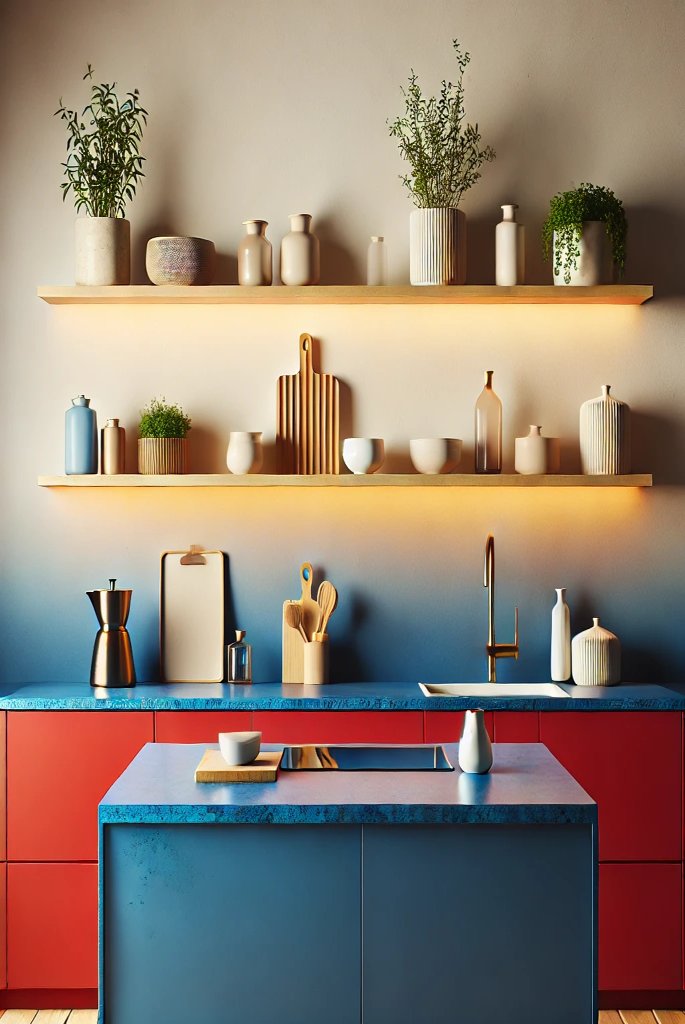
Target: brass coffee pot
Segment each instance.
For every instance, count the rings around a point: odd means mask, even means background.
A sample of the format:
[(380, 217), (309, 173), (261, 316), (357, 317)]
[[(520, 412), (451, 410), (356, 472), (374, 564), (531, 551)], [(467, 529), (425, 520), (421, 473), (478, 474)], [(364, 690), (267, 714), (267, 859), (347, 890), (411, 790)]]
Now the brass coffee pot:
[(130, 637), (125, 627), (130, 608), (132, 590), (116, 590), (116, 579), (109, 579), (110, 590), (97, 590), (86, 592), (93, 606), (100, 626), (96, 638), (92, 658), (90, 680), (91, 686), (106, 687), (129, 687), (135, 685), (136, 678)]

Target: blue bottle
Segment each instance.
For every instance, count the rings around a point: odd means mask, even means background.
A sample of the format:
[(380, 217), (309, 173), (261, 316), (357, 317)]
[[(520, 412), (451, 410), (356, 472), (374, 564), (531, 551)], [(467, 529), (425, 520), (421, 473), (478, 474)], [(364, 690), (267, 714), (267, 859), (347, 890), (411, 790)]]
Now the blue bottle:
[(66, 475), (83, 474), (96, 474), (98, 469), (97, 421), (95, 411), (90, 408), (90, 400), (81, 395), (72, 400), (72, 407), (65, 413), (65, 471)]

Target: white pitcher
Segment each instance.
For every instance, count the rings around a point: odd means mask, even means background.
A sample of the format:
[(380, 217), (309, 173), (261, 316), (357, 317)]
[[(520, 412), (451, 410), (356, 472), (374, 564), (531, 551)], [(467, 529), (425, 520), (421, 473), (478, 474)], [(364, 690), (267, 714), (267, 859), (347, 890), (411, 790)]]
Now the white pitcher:
[(465, 712), (464, 724), (459, 744), (458, 763), (463, 772), (474, 774), (484, 774), (490, 771), (493, 762), (492, 745), (485, 725), (483, 709), (479, 709)]

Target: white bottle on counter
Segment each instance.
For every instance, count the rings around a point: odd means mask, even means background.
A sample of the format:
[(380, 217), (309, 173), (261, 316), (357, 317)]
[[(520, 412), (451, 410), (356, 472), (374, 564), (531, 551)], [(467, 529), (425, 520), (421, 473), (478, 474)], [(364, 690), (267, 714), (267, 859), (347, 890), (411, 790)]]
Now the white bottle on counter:
[(557, 599), (552, 611), (551, 646), (551, 680), (559, 682), (567, 681), (571, 675), (571, 644), (570, 609), (565, 599), (566, 591), (565, 587), (556, 589)]
[(516, 211), (519, 207), (515, 204), (502, 205), (503, 219), (497, 226), (495, 231), (496, 253), (495, 280), (497, 286), (511, 286), (524, 283), (525, 271), (525, 227), (516, 221)]

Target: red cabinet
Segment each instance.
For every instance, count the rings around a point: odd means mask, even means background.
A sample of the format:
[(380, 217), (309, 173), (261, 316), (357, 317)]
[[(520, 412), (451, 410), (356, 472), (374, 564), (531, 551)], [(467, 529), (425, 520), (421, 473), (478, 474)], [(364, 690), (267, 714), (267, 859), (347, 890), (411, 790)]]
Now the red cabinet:
[(534, 711), (510, 712), (497, 710), (494, 714), (494, 741), (508, 743), (520, 742), (527, 743), (539, 742), (539, 713)]
[(4, 989), (7, 985), (6, 966), (6, 941), (7, 937), (6, 920), (7, 867), (5, 863), (0, 863), (0, 988)]
[(683, 987), (681, 911), (682, 903), (681, 865), (660, 863), (626, 864), (600, 864), (599, 887), (599, 988), (605, 990), (675, 990)]
[(252, 728), (252, 712), (194, 711), (164, 711), (155, 713), (155, 738), (157, 742), (170, 743), (197, 743), (202, 742), (217, 743), (219, 731), (246, 731)]
[[(431, 743), (458, 742), (463, 728), (464, 716), (464, 711), (429, 711), (424, 713), (424, 732), (425, 742)], [(493, 712), (486, 712), (484, 716), (486, 727), (491, 738), (493, 737)]]
[(7, 726), (8, 785), (7, 790), (7, 839), (8, 859), (14, 861), (97, 860), (97, 806), (101, 798), (144, 744), (153, 739), (153, 716), (151, 712), (43, 711), (9, 712)]
[(0, 712), (0, 862), (6, 858), (6, 712)]
[(262, 731), (264, 742), (307, 743), (363, 743), (367, 742), (392, 743), (421, 743), (423, 739), (423, 713), (419, 711), (355, 712), (338, 711), (334, 712), (320, 711), (303, 712), (255, 711), (252, 716), (253, 729)]
[[(10, 989), (84, 989), (97, 987), (97, 864), (63, 864), (9, 863), (7, 870), (8, 959), (7, 964), (8, 985)], [(118, 717), (108, 712), (108, 717)]]
[(681, 861), (682, 770), (681, 715), (677, 712), (542, 712), (540, 716), (540, 738), (599, 805), (599, 861)]

